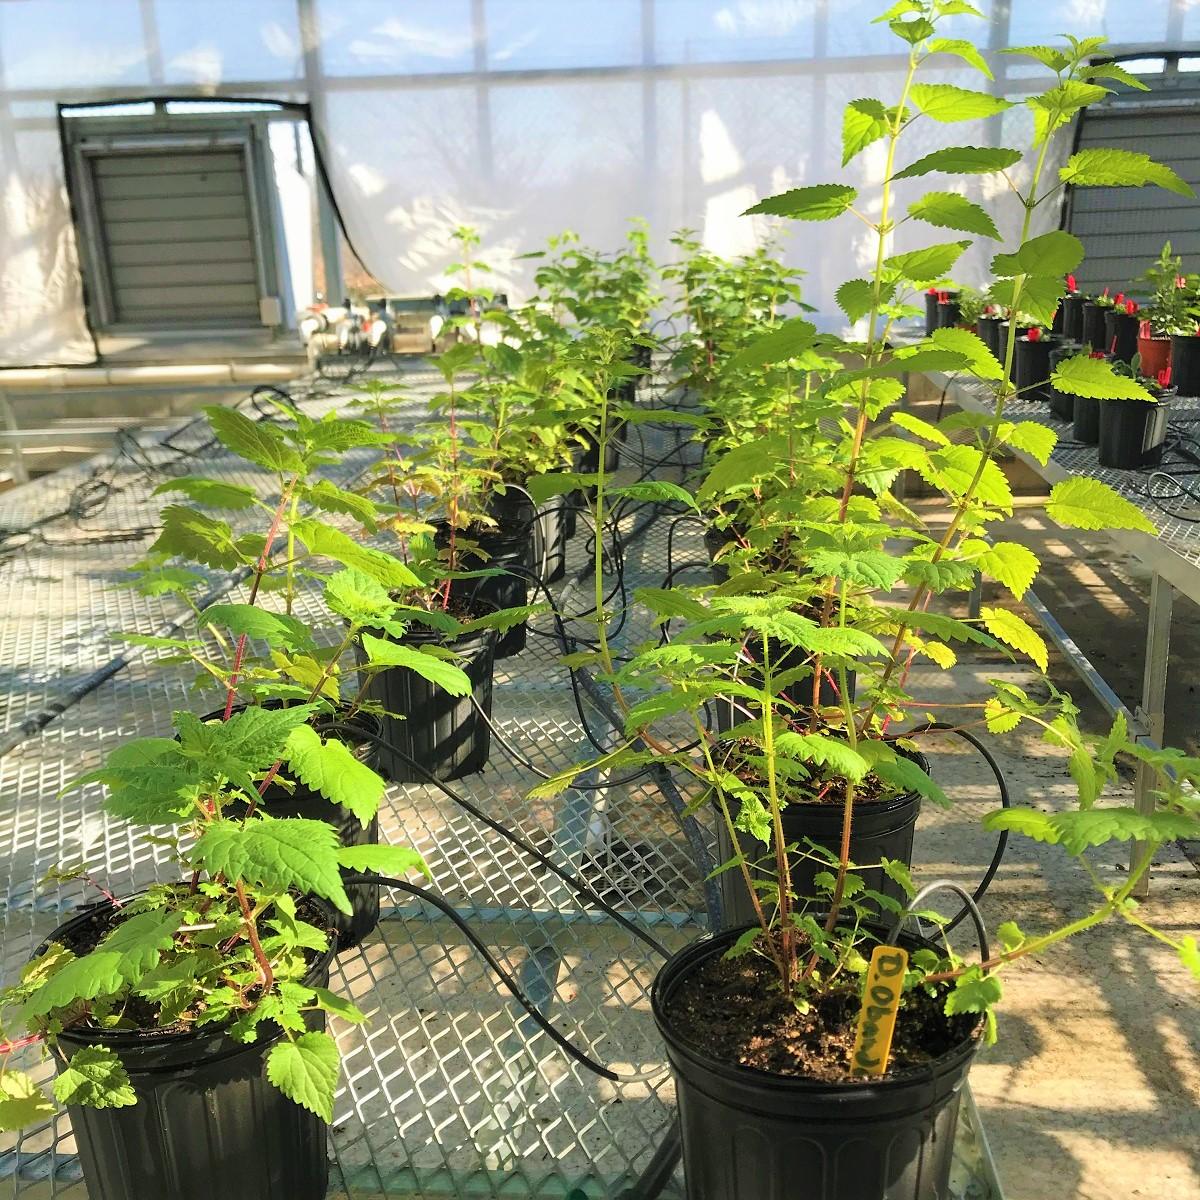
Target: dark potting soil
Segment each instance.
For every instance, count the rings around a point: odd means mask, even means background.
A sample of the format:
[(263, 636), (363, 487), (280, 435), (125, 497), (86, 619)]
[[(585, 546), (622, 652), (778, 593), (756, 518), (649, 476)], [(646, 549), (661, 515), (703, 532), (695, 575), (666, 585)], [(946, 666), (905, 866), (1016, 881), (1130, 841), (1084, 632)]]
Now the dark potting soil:
[[(846, 781), (840, 778), (826, 779), (815, 775), (801, 784), (779, 782), (780, 795), (784, 803), (841, 805), (845, 800)], [(738, 750), (753, 754), (761, 754), (761, 749), (745, 738), (732, 747), (724, 765), (743, 782), (758, 790), (765, 790), (768, 782), (753, 765), (740, 760)], [(873, 773), (867, 775), (855, 785), (854, 804), (884, 803), (894, 800), (902, 793)]]
[[(96, 948), (104, 937), (125, 919), (127, 910), (99, 905), (89, 915), (89, 919), (59, 939), (59, 943), (78, 957), (82, 957)], [(128, 1025), (121, 1027), (127, 1032), (160, 1033), (187, 1032), (193, 1027), (191, 1022), (180, 1020), (168, 1025), (160, 1025), (158, 1021), (160, 1005), (141, 997), (130, 995), (121, 1004), (121, 1014)], [(309, 900), (301, 898), (297, 900), (297, 919), (330, 933), (329, 922), (320, 908)], [(266, 937), (272, 932), (266, 924), (270, 914), (266, 913), (259, 918), (259, 934)], [(302, 950), (309, 962), (316, 958), (317, 951)]]
[[(782, 993), (774, 967), (755, 953), (746, 953), (735, 959), (711, 958), (679, 984), (670, 999), (665, 1014), (673, 1030), (685, 1041), (719, 1061), (753, 1068), (777, 1075), (807, 1078), (822, 1082), (849, 1082), (850, 1060), (860, 1005), (857, 991), (839, 991), (811, 999), (808, 1011), (801, 1013)], [(979, 1020), (975, 1015), (946, 1016), (942, 1010), (944, 999), (917, 989), (904, 995), (892, 1045), (888, 1075), (927, 1063), (943, 1055), (970, 1037)]]

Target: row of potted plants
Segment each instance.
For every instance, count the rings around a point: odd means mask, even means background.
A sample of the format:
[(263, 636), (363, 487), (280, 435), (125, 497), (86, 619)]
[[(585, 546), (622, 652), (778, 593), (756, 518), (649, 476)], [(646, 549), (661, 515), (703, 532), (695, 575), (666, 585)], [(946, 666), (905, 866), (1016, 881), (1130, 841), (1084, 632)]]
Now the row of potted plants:
[[(539, 795), (568, 787), (581, 770), (662, 764), (715, 821), (729, 927), (677, 954), (657, 975), (651, 1003), (677, 1081), (688, 1195), (774, 1196), (797, 1178), (822, 1196), (930, 1200), (944, 1196), (960, 1088), (979, 1045), (993, 1038), (1004, 969), (1109, 920), (1157, 937), (1200, 977), (1196, 939), (1153, 926), (1131, 901), (1158, 845), (1200, 833), (1194, 792), (1200, 760), (1134, 743), (1119, 719), (1102, 738), (1081, 732), (1071, 700), (1046, 681), (1047, 647), (1013, 606), (986, 606), (977, 620), (955, 616), (979, 571), (1020, 601), (1039, 568), (1028, 548), (987, 535), (1013, 504), (996, 456), (1011, 448), (1048, 459), (1054, 431), (1011, 416), (1018, 346), (1041, 341), (1010, 320), (994, 354), (975, 332), (942, 324), (915, 346), (891, 348), (894, 323), (920, 314), (919, 295), (948, 277), (972, 234), (996, 239), (994, 217), (953, 190), (932, 191), (897, 212), (897, 179), (994, 173), (1020, 198), (1024, 223), (1016, 246), (995, 256), (985, 302), (1050, 329), (1083, 248), (1065, 231), (1033, 236), (1036, 211), (1062, 185), (1187, 187), (1171, 171), (1134, 152), (1080, 150), (1055, 173), (1047, 164), (1054, 135), (1128, 73), (1099, 59), (1099, 38), (1014, 50), (1049, 69), (1050, 86), (1026, 101), (1036, 120), (1032, 149), (953, 147), (904, 163), (913, 124), (975, 120), (1013, 107), (994, 94), (921, 79), (928, 59), (991, 73), (973, 44), (940, 36), (944, 20), (974, 11), (962, 0), (900, 0), (883, 18), (906, 47), (907, 66), (898, 96), (849, 104), (842, 129), (846, 161), (879, 142), (887, 168), (876, 198), (841, 182), (801, 187), (761, 201), (751, 212), (813, 222), (857, 217), (874, 232), (874, 267), (838, 288), (838, 305), (864, 338), (822, 336), (805, 316), (797, 277), (765, 250), (729, 264), (680, 234), (680, 261), (656, 276), (641, 226), (618, 255), (597, 255), (566, 234), (540, 255), (537, 300), (514, 310), (492, 306), (474, 233), (460, 229), (458, 341), (435, 360), (444, 382), (426, 420), (413, 424), (412, 401), (382, 380), (365, 384), (354, 415), (313, 419), (288, 404), (271, 423), (219, 408), (208, 415), (220, 444), (260, 472), (264, 491), (216, 477), (167, 480), (163, 528), (134, 585), (196, 606), (196, 635), (151, 643), (169, 665), (195, 667), (222, 699), (213, 715), (174, 714), (172, 735), (129, 742), (79, 781), (103, 783), (109, 817), (172, 831), (178, 879), (86, 910), (56, 931), (0, 999), (0, 1125), (14, 1129), (45, 1118), (54, 1105), (7, 1055), (40, 1040), (57, 1059), (53, 1098), (70, 1109), (90, 1190), (106, 1197), (209, 1195), (215, 1147), (246, 1170), (221, 1185), (232, 1198), (321, 1197), (339, 1056), (324, 1019), (362, 1020), (358, 1010), (326, 987), (332, 954), (370, 932), (378, 891), (363, 875), (426, 869), (412, 849), (377, 844), (373, 823), (387, 781), (456, 777), (483, 765), (493, 655), (516, 652), (577, 515), (591, 529), (594, 641), (564, 665), (597, 673), (625, 719), (626, 743), (539, 786)], [(1005, 920), (996, 949), (965, 957), (945, 936), (915, 937), (901, 920), (919, 901), (911, 876), (912, 831), (921, 805), (947, 803), (920, 750), (929, 702), (909, 686), (918, 658), (952, 671), (961, 644), (1007, 651), (1031, 662), (1034, 687), (996, 681), (986, 702), (947, 706), (944, 716), (1000, 734), (1029, 725), (1068, 757), (1079, 805), (1056, 813), (1021, 805), (987, 816), (984, 825), (1060, 845), (1097, 886), (1094, 908), (1064, 924), (1030, 933)], [(667, 628), (667, 640), (615, 654), (609, 534), (627, 502), (670, 504), (706, 524), (712, 583), (639, 590), (637, 600)], [(662, 414), (638, 405), (633, 383), (653, 368), (664, 370), (705, 453), (695, 477), (617, 482), (612, 455), (626, 431)], [(991, 389), (995, 412), (926, 421), (902, 409), (905, 374), (962, 371)], [(1098, 481), (1076, 478), (1054, 486), (1046, 508), (1064, 526), (1154, 530), (1142, 512)], [(1053, 387), (1080, 400), (1152, 399), (1140, 383), (1082, 349), (1054, 363)], [(1155, 812), (1103, 801), (1120, 755), (1139, 760), (1158, 780)], [(929, 524), (892, 491), (909, 469), (947, 496), (943, 520)], [(1120, 840), (1143, 848), (1130, 876), (1111, 884), (1087, 863), (1091, 850)], [(245, 600), (199, 610), (196, 598), (211, 571), (247, 575)], [(887, 1008), (866, 988), (870, 959), (899, 982), (895, 1042), (881, 1043)], [(907, 221), (954, 231), (956, 240), (895, 254), (893, 232)], [(649, 332), (663, 287), (674, 294), (675, 333), (659, 339)], [(302, 618), (315, 591), (324, 615)]]

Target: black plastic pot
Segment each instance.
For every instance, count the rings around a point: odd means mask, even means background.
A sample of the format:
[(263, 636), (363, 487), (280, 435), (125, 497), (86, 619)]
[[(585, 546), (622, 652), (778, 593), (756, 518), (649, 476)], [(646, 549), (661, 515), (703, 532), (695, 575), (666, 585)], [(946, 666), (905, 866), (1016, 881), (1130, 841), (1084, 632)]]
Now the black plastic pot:
[(1115, 359), (1129, 364), (1137, 352), (1138, 329), (1140, 324), (1140, 317), (1118, 309), (1109, 309), (1105, 316), (1105, 350)]
[(1180, 396), (1200, 396), (1200, 335), (1171, 335), (1171, 374), (1170, 381)]
[(938, 314), (939, 296), (936, 290), (925, 292), (925, 335), (927, 336), (938, 328)]
[(953, 328), (959, 323), (961, 316), (961, 309), (957, 300), (950, 299), (939, 301), (937, 307), (937, 328)]
[[(510, 528), (486, 529), (473, 528), (462, 532), (461, 537), (476, 544), (479, 552), (463, 552), (459, 567), (466, 571), (497, 567), (504, 573), (485, 577), (453, 580), (450, 593), (472, 605), (502, 609), (524, 606), (528, 601), (529, 573), (536, 567), (533, 561), (534, 534), (531, 522)], [(495, 646), (495, 659), (511, 657), (525, 648), (527, 637), (526, 622), (520, 622), (501, 635)], [(442, 548), (449, 544), (450, 530), (447, 522), (435, 520), (435, 546)]]
[[(127, 1107), (103, 1109), (68, 1106), (89, 1200), (211, 1200), (215, 1193), (222, 1200), (324, 1200), (328, 1186), (327, 1127), (321, 1119), (283, 1096), (266, 1078), (266, 1054), (284, 1033), (270, 1022), (259, 1026), (257, 1041), (248, 1044), (235, 1040), (220, 1026), (187, 1033), (119, 1030), (69, 1029), (59, 1035), (53, 1052), (60, 1070), (76, 1050), (100, 1044), (115, 1053), (126, 1070), (138, 1103)], [(107, 902), (81, 913), (59, 927), (34, 955), (93, 921), (98, 911), (112, 907)], [(334, 948), (332, 937), (329, 949), (313, 960), (303, 982), (327, 987)], [(316, 1011), (304, 1015), (310, 1029), (324, 1028), (324, 1014)]]
[[(377, 842), (379, 838), (379, 824), (377, 816), (364, 826), (350, 809), (333, 803), (324, 795), (296, 779), (291, 791), (273, 782), (263, 793), (263, 807), (272, 817), (320, 820), (333, 827), (342, 846), (354, 846)], [(345, 744), (355, 757), (373, 770), (379, 771), (380, 747), (377, 739), (383, 730), (381, 720), (372, 714), (356, 713), (352, 717), (319, 718), (313, 728), (325, 738), (333, 737)], [(353, 910), (349, 915), (331, 910), (330, 921), (337, 933), (339, 951), (357, 945), (377, 927), (380, 911), (378, 886), (346, 883), (346, 891)], [(215, 711), (201, 718), (206, 722), (221, 719), (223, 711)], [(269, 700), (263, 707), (278, 709), (284, 703), (279, 700)], [(239, 711), (245, 706), (239, 705), (233, 711)], [(354, 873), (343, 870), (343, 876)]]
[[(850, 860), (855, 863), (878, 864), (883, 856), (911, 865), (915, 828), (922, 802), (918, 793), (908, 793), (885, 802), (855, 804), (851, 831)], [(816, 895), (815, 874), (830, 869), (827, 864), (804, 854), (806, 838), (837, 855), (841, 841), (843, 811), (841, 803), (789, 803), (782, 811), (785, 842), (798, 844), (801, 850), (789, 858), (793, 892), (802, 899)], [(717, 876), (722, 902), (725, 927), (743, 926), (754, 921), (755, 913), (740, 870), (728, 870)], [(886, 875), (880, 865), (857, 870), (867, 887), (904, 903), (907, 899), (901, 887)], [(718, 862), (726, 862), (736, 854), (723, 820), (716, 820)], [(767, 852), (765, 845), (746, 835), (738, 835), (747, 858), (758, 860)], [(929, 764), (922, 754), (905, 752), (928, 774)]]
[(990, 315), (984, 314), (977, 319), (977, 328), (978, 334), (993, 356), (999, 360), (1001, 356), (999, 349), (999, 331), (1002, 319), (997, 315)]
[[(1046, 399), (1052, 411), (1062, 420), (1069, 423), (1074, 419), (1074, 396), (1058, 390), (1049, 382), (1046, 388)], [(1081, 353), (1081, 347), (1064, 339), (1059, 339), (1052, 345), (1049, 356), (1049, 368), (1051, 376), (1059, 363)]]
[[(400, 644), (415, 646), (444, 643), (458, 655), (458, 665), (472, 682), (471, 695), (457, 698), (408, 668), (391, 668), (372, 676), (367, 695), (380, 703), (389, 715), (383, 716), (383, 738), (402, 753), (398, 753), (386, 745), (381, 748), (379, 770), (391, 781), (426, 783), (432, 778), (446, 782), (482, 771), (490, 754), (490, 727), (481, 712), (491, 718), (496, 631), (479, 630), (447, 643), (433, 630), (415, 624), (408, 627)], [(425, 769), (420, 771), (409, 763), (410, 759)], [(389, 636), (382, 631), (373, 631), (379, 637)]]
[[(673, 995), (683, 981), (707, 960), (724, 953), (741, 931), (734, 930), (699, 939), (672, 957), (657, 974), (651, 993), (652, 1011), (674, 1075), (683, 1149), (687, 1200), (776, 1200), (787, 1195), (798, 1200), (946, 1200), (960, 1096), (979, 1041), (972, 1037), (941, 1058), (880, 1080), (833, 1083), (776, 1075), (714, 1059), (676, 1035), (666, 1014)], [(904, 939), (905, 946), (921, 945), (916, 939)]]
[(1048, 399), (1051, 343), (1047, 339), (1032, 340), (1026, 336), (1018, 339), (1015, 346), (1013, 370), (1013, 381), (1022, 398), (1031, 401), (1043, 401)]
[(566, 571), (567, 525), (568, 504), (566, 495), (549, 497), (539, 509), (537, 515), (537, 537), (534, 544), (534, 573), (546, 583), (555, 582), (564, 577)]
[(1105, 468), (1136, 469), (1158, 464), (1162, 458), (1169, 417), (1169, 406), (1174, 393), (1172, 389), (1163, 391), (1156, 403), (1134, 400), (1113, 400), (1100, 403), (1098, 450), (1099, 464)]
[(1093, 350), (1107, 351), (1105, 321), (1108, 308), (1090, 300), (1085, 300), (1082, 306), (1082, 327), (1079, 340)]
[(1080, 293), (1076, 292), (1066, 295), (1061, 301), (1058, 312), (1061, 317), (1061, 331), (1056, 320), (1055, 332), (1061, 332), (1066, 339), (1075, 342), (1082, 342), (1083, 334), (1083, 308), (1086, 298)]
[(514, 534), (531, 529), (536, 519), (536, 510), (533, 501), (524, 489), (514, 485), (506, 485), (504, 493), (493, 492), (488, 496), (485, 507), (487, 512), (497, 523), (500, 528)]
[(1099, 439), (1100, 409), (1101, 402), (1093, 398), (1075, 396), (1073, 407), (1073, 430), (1074, 440), (1086, 445), (1096, 445)]

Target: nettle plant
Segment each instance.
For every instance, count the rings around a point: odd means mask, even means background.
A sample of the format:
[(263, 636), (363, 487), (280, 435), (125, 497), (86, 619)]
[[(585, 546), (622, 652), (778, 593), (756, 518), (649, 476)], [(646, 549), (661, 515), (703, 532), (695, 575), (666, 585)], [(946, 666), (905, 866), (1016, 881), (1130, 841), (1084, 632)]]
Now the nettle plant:
[(1152, 287), (1149, 302), (1140, 310), (1143, 320), (1148, 321), (1152, 335), (1159, 336), (1174, 334), (1183, 335), (1195, 333), (1200, 319), (1200, 275), (1183, 273), (1183, 258), (1174, 254), (1171, 243), (1166, 241), (1157, 260), (1141, 277)]
[(283, 1032), (266, 1057), (269, 1081), (294, 1101), (330, 1122), (340, 1056), (334, 1039), (314, 1015), (327, 1012), (355, 1024), (364, 1019), (357, 1007), (320, 986), (332, 944), (328, 905), (348, 915), (352, 909), (339, 870), (378, 871), (391, 875), (427, 869), (415, 850), (389, 845), (340, 846), (333, 828), (321, 820), (270, 817), (262, 799), (272, 782), (286, 783), (289, 776), (325, 779), (329, 770), (361, 772), (356, 789), (367, 808), (378, 779), (364, 766), (325, 759), (307, 722), (320, 710), (311, 703), (276, 709), (248, 708), (223, 721), (204, 721), (186, 712), (174, 713), (175, 738), (142, 738), (115, 749), (103, 766), (70, 786), (99, 782), (107, 787), (104, 809), (110, 816), (150, 830), (170, 854), (182, 882), (156, 885), (124, 901), (111, 896), (72, 944), (52, 943), (24, 969), (20, 981), (0, 992), (0, 1129), (17, 1129), (50, 1115), (55, 1108), (27, 1073), (8, 1067), (11, 1051), (38, 1041), (53, 1049), (69, 1033), (73, 1042), (97, 1040), (70, 1053), (51, 1090), (57, 1103), (105, 1108), (129, 1106), (137, 1101), (120, 1059), (105, 1039), (124, 1031), (189, 1032), (221, 1027), (239, 1042), (254, 1042), (267, 1031)]
[[(1020, 600), (1039, 570), (1036, 557), (1022, 545), (987, 537), (988, 526), (1012, 514), (1012, 493), (996, 457), (1011, 447), (1047, 461), (1057, 438), (1046, 426), (1009, 417), (1017, 323), (1010, 323), (1001, 363), (966, 329), (941, 329), (915, 346), (893, 350), (889, 340), (895, 320), (920, 313), (911, 300), (952, 270), (969, 239), (891, 254), (890, 242), (899, 225), (916, 222), (997, 239), (993, 216), (956, 191), (933, 191), (897, 211), (896, 182), (931, 175), (998, 174), (1024, 212), (1018, 244), (993, 258), (988, 302), (1049, 325), (1083, 247), (1066, 231), (1032, 235), (1037, 215), (1063, 186), (1159, 186), (1190, 195), (1190, 189), (1169, 169), (1135, 152), (1101, 149), (1079, 151), (1048, 179), (1050, 141), (1080, 109), (1106, 95), (1105, 79), (1141, 86), (1114, 63), (1093, 64), (1101, 38), (1009, 50), (1049, 68), (1051, 85), (1026, 101), (1034, 125), (1031, 157), (1008, 147), (950, 147), (900, 166), (906, 131), (921, 119), (952, 123), (993, 116), (1013, 106), (1001, 97), (917, 79), (927, 59), (950, 53), (987, 76), (987, 63), (971, 43), (937, 36), (942, 18), (976, 11), (962, 0), (903, 0), (881, 17), (908, 47), (905, 77), (895, 101), (857, 99), (845, 110), (844, 162), (875, 142), (884, 143), (885, 178), (872, 204), (846, 183), (804, 187), (764, 200), (749, 212), (826, 222), (850, 213), (873, 232), (874, 270), (839, 287), (838, 303), (864, 334), (841, 344), (835, 364), (810, 362), (832, 348), (799, 318), (746, 347), (765, 361), (802, 363), (816, 376), (790, 404), (813, 413), (801, 446), (771, 437), (718, 456), (697, 493), (706, 505), (734, 504), (747, 522), (740, 532), (756, 555), (732, 562), (729, 580), (715, 587), (640, 591), (638, 597), (672, 633), (618, 665), (603, 635), (591, 661), (612, 681), (630, 740), (602, 760), (611, 770), (655, 759), (693, 779), (696, 809), (714, 803), (734, 847), (749, 838), (762, 852), (740, 850), (717, 870), (740, 872), (758, 915), (734, 951), (762, 953), (774, 966), (783, 992), (797, 1003), (850, 984), (862, 967), (868, 914), (901, 909), (895, 898), (866, 887), (849, 851), (857, 807), (914, 790), (935, 803), (946, 799), (910, 755), (917, 742), (893, 730), (963, 712), (1000, 735), (1027, 723), (1068, 754), (1078, 808), (1052, 814), (1021, 806), (990, 815), (984, 824), (1061, 845), (1093, 878), (1100, 898), (1089, 914), (1048, 934), (1027, 938), (1012, 921), (998, 931), (1005, 949), (987, 964), (966, 965), (947, 951), (915, 955), (909, 984), (944, 991), (946, 1012), (988, 1013), (1000, 994), (997, 969), (1114, 916), (1147, 930), (1131, 897), (1157, 846), (1200, 829), (1200, 806), (1188, 786), (1198, 763), (1174, 751), (1149, 752), (1131, 742), (1120, 719), (1103, 739), (1081, 734), (1072, 702), (1041, 677), (1042, 700), (1010, 683), (993, 680), (988, 698), (960, 705), (931, 703), (908, 686), (918, 657), (950, 669), (958, 643), (1014, 652), (1046, 671), (1048, 650), (1038, 633), (1012, 607), (985, 606), (977, 621), (930, 609), (964, 597), (978, 571)], [(843, 812), (840, 848), (824, 854), (813, 895), (796, 895), (790, 880), (801, 847), (788, 846), (782, 814), (795, 801), (834, 803)], [(1155, 530), (1141, 511), (1097, 480), (1077, 478), (1054, 485), (1046, 509), (1064, 527)], [(903, 374), (921, 371), (954, 371), (987, 385), (991, 414), (956, 413), (934, 423), (894, 407), (904, 394)], [(1138, 383), (1085, 354), (1058, 364), (1053, 383), (1064, 392), (1107, 399), (1152, 398)], [(1156, 812), (1098, 804), (1122, 753), (1158, 772)], [(1086, 859), (1092, 848), (1132, 839), (1143, 847), (1129, 878), (1110, 888)], [(932, 525), (891, 494), (900, 472), (913, 471), (947, 498)], [(733, 698), (741, 721), (721, 736), (706, 728), (704, 707), (718, 697)], [(1200, 975), (1196, 941), (1150, 930)], [(883, 863), (883, 870), (912, 894), (903, 863)], [(538, 790), (565, 786), (571, 771)], [(783, 544), (790, 570), (776, 570)], [(630, 691), (664, 687), (641, 699)]]

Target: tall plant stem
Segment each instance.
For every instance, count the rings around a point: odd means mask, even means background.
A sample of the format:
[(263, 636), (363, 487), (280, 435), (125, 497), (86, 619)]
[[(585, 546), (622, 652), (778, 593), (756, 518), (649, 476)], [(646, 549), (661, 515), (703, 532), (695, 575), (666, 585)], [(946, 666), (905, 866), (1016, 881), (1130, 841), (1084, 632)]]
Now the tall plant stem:
[[(270, 552), (297, 481), (293, 478), (284, 487), (272, 519), (263, 547), (256, 565), (255, 574), (249, 597), (249, 605), (254, 604), (269, 561)], [(225, 706), (222, 719), (229, 720), (236, 698), (237, 684), (244, 658), (248, 635), (242, 633), (238, 640), (228, 686)]]
[(264, 951), (258, 936), (256, 921), (247, 897), (243, 883), (239, 880), (235, 885), (235, 891), (243, 917), (248, 939), (261, 974), (264, 991), (270, 989), (275, 981), (270, 962)]

